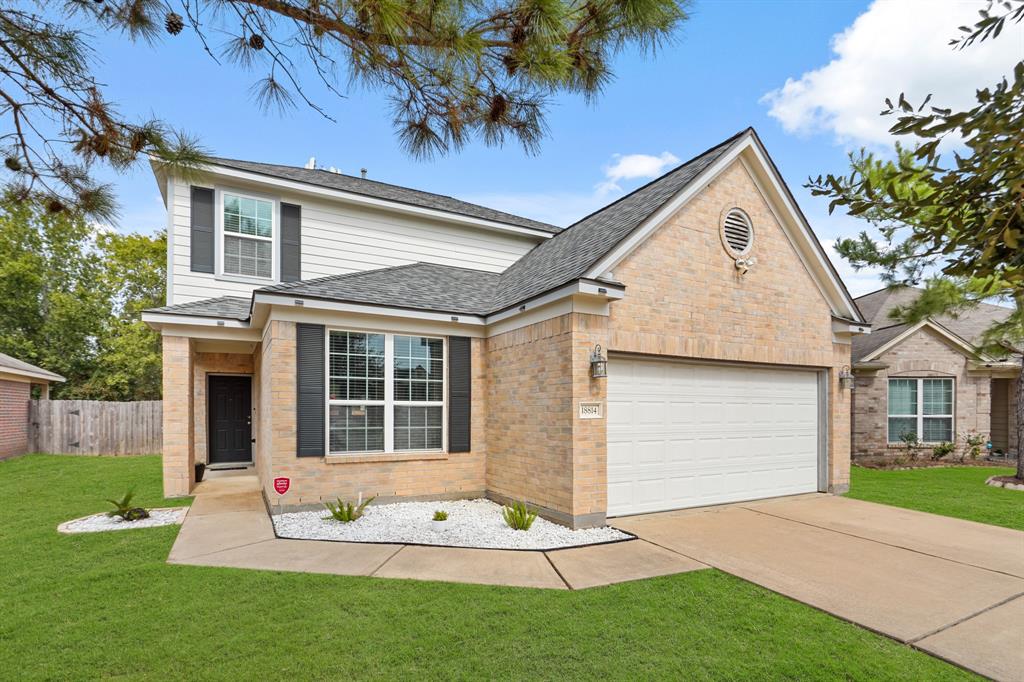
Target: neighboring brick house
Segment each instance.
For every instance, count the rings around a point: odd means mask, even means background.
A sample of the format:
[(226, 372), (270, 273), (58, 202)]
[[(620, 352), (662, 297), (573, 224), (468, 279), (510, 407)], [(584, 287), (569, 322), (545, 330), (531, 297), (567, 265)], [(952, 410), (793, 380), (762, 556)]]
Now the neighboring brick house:
[(292, 479), (283, 508), (311, 505), (335, 497), (524, 499), (544, 515), (573, 527), (600, 525), (605, 517), (849, 487), (849, 391), (841, 387), (839, 372), (850, 364), (851, 337), (868, 328), (755, 133), (749, 128), (564, 230), (454, 199), (318, 169), (215, 159), (202, 182), (189, 184), (154, 167), (168, 210), (168, 305), (143, 314), (164, 342), (164, 485), (167, 496), (189, 494), (196, 460), (214, 467), (253, 466), (269, 499), (275, 476)]
[(30, 442), (29, 403), (32, 397), (33, 387), (38, 387), (40, 398), (48, 397), (49, 384), (53, 382), (64, 382), (63, 377), (0, 352), (0, 459), (27, 453)]
[(872, 326), (872, 333), (853, 339), (853, 369), (855, 376), (852, 423), (853, 458), (894, 458), (908, 455), (901, 435), (908, 432), (917, 436), (926, 457), (936, 443), (955, 442), (957, 456), (966, 452), (965, 436), (972, 434), (991, 442), (995, 453), (1017, 453), (1015, 380), (1020, 371), (1020, 359), (987, 357), (978, 347), (983, 332), (993, 323), (1005, 319), (1012, 311), (1002, 306), (983, 304), (954, 318), (946, 316), (912, 325), (899, 323), (889, 316), (894, 307), (912, 302), (920, 290), (909, 287), (886, 288), (858, 298), (857, 305)]

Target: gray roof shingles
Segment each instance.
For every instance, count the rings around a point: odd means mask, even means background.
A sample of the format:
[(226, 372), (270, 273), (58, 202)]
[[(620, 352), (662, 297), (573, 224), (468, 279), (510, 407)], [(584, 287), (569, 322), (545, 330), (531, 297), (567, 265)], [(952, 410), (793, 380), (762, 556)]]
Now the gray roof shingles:
[(146, 313), (179, 315), (228, 319), (234, 319), (244, 321), (249, 319), (251, 299), (242, 297), (223, 296), (217, 298), (205, 299), (197, 301), (154, 308), (146, 310)]
[(395, 202), (457, 214), (553, 234), (562, 231), (560, 227), (459, 200), (451, 197), (398, 186), (321, 169), (309, 169), (289, 166), (214, 157), (210, 160), (215, 165), (270, 176)]
[[(916, 298), (920, 290), (910, 286), (900, 286), (878, 290), (860, 297), (855, 301), (868, 323), (874, 326), (872, 334), (855, 336), (852, 349), (855, 362), (889, 342), (911, 326), (893, 319), (889, 315), (896, 306), (908, 304)], [(1004, 319), (1012, 313), (1010, 308), (982, 303), (976, 307), (964, 311), (956, 317), (946, 315), (937, 317), (934, 321), (967, 342), (976, 345), (980, 344), (983, 332), (993, 323)]]

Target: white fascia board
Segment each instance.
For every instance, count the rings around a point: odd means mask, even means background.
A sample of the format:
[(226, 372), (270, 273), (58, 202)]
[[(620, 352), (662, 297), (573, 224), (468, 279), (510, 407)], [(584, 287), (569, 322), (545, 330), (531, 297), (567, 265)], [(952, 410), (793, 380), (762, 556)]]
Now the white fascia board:
[(832, 318), (832, 332), (839, 334), (871, 334), (871, 326), (867, 324), (858, 323), (843, 319)]
[(418, 319), (481, 326), (486, 324), (485, 318), (475, 315), (445, 313), (363, 304), (315, 299), (293, 294), (261, 292), (253, 293), (253, 305), (262, 304), (284, 306), (291, 306), (356, 314)]
[(210, 173), (239, 180), (266, 185), (293, 192), (319, 196), (354, 204), (446, 222), (472, 226), (502, 232), (523, 235), (543, 239), (550, 239), (555, 234), (539, 230), (517, 226), (449, 212), (406, 204), (290, 180), (214, 165), (207, 168)]
[(860, 362), (866, 362), (874, 360), (898, 345), (920, 330), (926, 327), (932, 330), (969, 356), (984, 358), (986, 357), (979, 353), (976, 348), (967, 341), (958, 336), (941, 325), (929, 319), (925, 319), (912, 326), (886, 343), (863, 357)]
[[(672, 199), (644, 221), (635, 231), (586, 273), (587, 278), (597, 278), (611, 271), (651, 235), (655, 230), (704, 189), (723, 171), (737, 159), (744, 163), (788, 237), (794, 245), (799, 256), (836, 315), (857, 321), (863, 318), (830, 265), (824, 252), (809, 226), (789, 198), (774, 170), (752, 132), (748, 132), (733, 144), (733, 148), (705, 170)], [(774, 196), (771, 201), (758, 175), (763, 175)], [(784, 210), (785, 215), (775, 209), (776, 201)]]
[(580, 279), (553, 290), (538, 297), (491, 315), (486, 318), (487, 324), (493, 324), (564, 298), (580, 295), (596, 296), (607, 299), (616, 300), (623, 298), (624, 290), (622, 286), (585, 279)]
[(4, 366), (0, 366), (0, 378), (8, 378), (13, 379), (20, 378), (24, 380), (30, 380), (34, 379), (44, 382), (62, 382), (66, 381), (65, 377), (57, 374), (48, 372), (44, 370), (37, 371)]
[(240, 329), (234, 328), (186, 325), (170, 325), (157, 327), (161, 336), (186, 337), (194, 339), (240, 341), (257, 342), (261, 337), (261, 331), (257, 329)]

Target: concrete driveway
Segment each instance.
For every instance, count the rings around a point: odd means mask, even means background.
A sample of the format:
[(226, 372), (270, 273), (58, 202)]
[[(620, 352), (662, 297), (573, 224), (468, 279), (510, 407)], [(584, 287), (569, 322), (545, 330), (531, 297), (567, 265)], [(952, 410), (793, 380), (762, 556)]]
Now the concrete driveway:
[(719, 507), (613, 519), (611, 524), (651, 542), (901, 641), (994, 679), (1024, 681), (1024, 532), (828, 495), (811, 495)]

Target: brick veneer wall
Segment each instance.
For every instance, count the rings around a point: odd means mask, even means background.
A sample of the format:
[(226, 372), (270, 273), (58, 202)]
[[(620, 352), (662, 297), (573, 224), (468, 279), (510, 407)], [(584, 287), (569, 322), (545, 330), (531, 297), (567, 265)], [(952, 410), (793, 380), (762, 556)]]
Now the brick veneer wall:
[(0, 460), (27, 452), (29, 445), (29, 426), (28, 419), (31, 384), (27, 382), (0, 380)]
[(164, 493), (166, 497), (183, 496), (190, 493), (194, 484), (195, 440), (195, 421), (193, 395), (193, 351), (191, 339), (177, 336), (163, 336), (163, 475)]
[(339, 497), (354, 501), (361, 492), (364, 498), (376, 495), (380, 501), (396, 498), (461, 498), (482, 495), (484, 491), (487, 413), (486, 362), (481, 339), (472, 339), (472, 397), (471, 452), (440, 455), (416, 454), (349, 456), (328, 461), (320, 457), (296, 457), (295, 413), (296, 370), (295, 325), (290, 322), (272, 321), (264, 335), (260, 365), (261, 401), (260, 412), (261, 454), (269, 450), (269, 469), (259, 476), (267, 497), (276, 503), (278, 496), (272, 490), (272, 478), (284, 475), (292, 479), (292, 490), (280, 502), (285, 506), (307, 506)]
[[(874, 372), (858, 371), (853, 399), (853, 458), (872, 458), (906, 456), (905, 446), (887, 444), (888, 388), (888, 377), (920, 378), (924, 377), (953, 378), (955, 388), (954, 431), (957, 435), (957, 454), (964, 449), (962, 434), (971, 430), (987, 437), (990, 431), (991, 409), (991, 378), (988, 374), (968, 372), (966, 357), (933, 331), (925, 328), (920, 330), (891, 350), (876, 359), (888, 365), (887, 369)], [(923, 446), (920, 456), (927, 457), (931, 448)]]
[[(830, 371), (829, 431), (830, 490), (846, 491), (849, 481), (849, 391), (839, 389), (837, 378), (839, 368), (850, 364), (850, 345), (833, 343), (831, 310), (745, 168), (737, 161), (690, 201), (613, 270), (615, 277), (626, 285), (626, 298), (611, 305), (609, 349), (613, 351), (712, 360), (820, 367)], [(723, 213), (734, 207), (742, 208), (750, 216), (755, 233), (751, 254), (758, 262), (742, 277), (722, 245), (719, 228)]]

